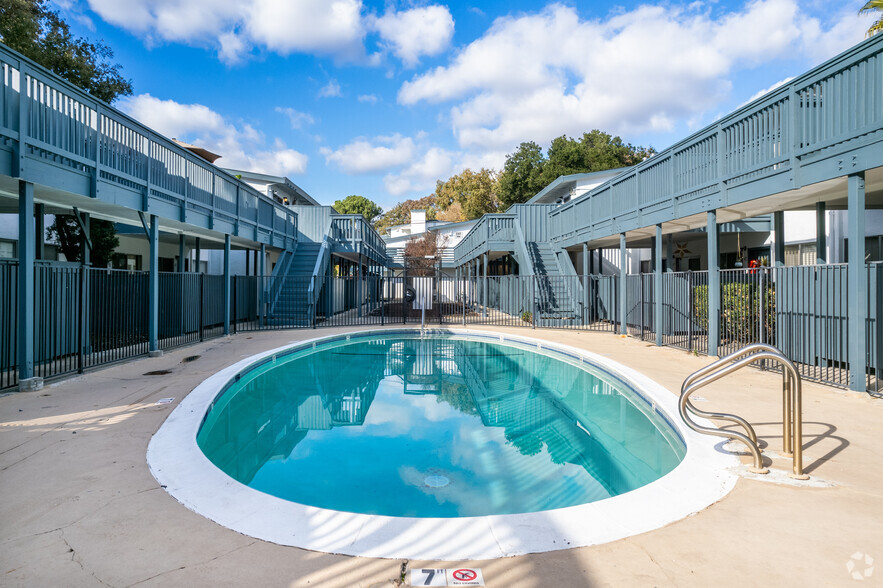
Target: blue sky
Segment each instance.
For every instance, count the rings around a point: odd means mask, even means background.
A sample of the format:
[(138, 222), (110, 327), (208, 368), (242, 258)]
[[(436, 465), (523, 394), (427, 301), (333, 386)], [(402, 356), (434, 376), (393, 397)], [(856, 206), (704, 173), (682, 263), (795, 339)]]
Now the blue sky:
[(763, 92), (861, 41), (872, 18), (856, 16), (862, 1), (781, 0), (668, 2), (485, 2), (469, 4), (348, 0), (54, 0), (77, 34), (108, 43), (134, 86), (134, 94), (115, 105), (163, 134), (207, 147), (223, 156), (218, 165), (288, 176), (324, 204), (354, 193), (367, 196), (387, 208), (402, 200), (432, 194), (436, 182), (468, 167), (501, 169), (507, 155), (523, 141), (533, 140), (545, 148), (556, 135), (576, 136), (596, 128), (621, 136), (626, 142), (663, 149)]

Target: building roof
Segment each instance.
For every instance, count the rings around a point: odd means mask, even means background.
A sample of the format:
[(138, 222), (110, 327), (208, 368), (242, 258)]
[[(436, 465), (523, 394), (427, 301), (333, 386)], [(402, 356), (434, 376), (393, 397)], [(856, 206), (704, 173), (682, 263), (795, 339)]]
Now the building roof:
[(575, 174), (560, 176), (548, 185), (527, 202), (527, 204), (549, 204), (557, 202), (560, 199), (565, 199), (580, 182), (590, 182), (600, 184), (625, 171), (627, 167), (613, 169), (595, 172)]
[(240, 177), (243, 181), (247, 182), (251, 181), (265, 183), (274, 190), (274, 194), (280, 199), (287, 196), (290, 205), (307, 205), (322, 206), (314, 199), (308, 193), (286, 177), (259, 173), (250, 171), (225, 168), (225, 170), (232, 175)]
[[(466, 225), (474, 225), (480, 219), (473, 219), (465, 221), (453, 222), (435, 220), (426, 222), (427, 231), (435, 231), (441, 229), (445, 229), (456, 228), (461, 226), (465, 228)], [(388, 232), (380, 236), (387, 244), (399, 241), (406, 241), (421, 233), (399, 235), (395, 237), (391, 237)], [(410, 223), (388, 227), (389, 230), (397, 227), (409, 227)]]
[(174, 142), (198, 156), (213, 164), (218, 159), (223, 156), (212, 152), (204, 148), (181, 141), (173, 137), (172, 141)]

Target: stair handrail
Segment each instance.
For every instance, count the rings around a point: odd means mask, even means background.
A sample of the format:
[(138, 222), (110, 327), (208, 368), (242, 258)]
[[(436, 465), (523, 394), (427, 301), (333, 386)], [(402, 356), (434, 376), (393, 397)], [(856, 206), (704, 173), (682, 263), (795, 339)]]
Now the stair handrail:
[(283, 250), (282, 256), (273, 269), (271, 273), (269, 284), (265, 286), (266, 298), (269, 302), (269, 314), (273, 313), (283, 288), (286, 277), (297, 249), (297, 242), (295, 242), (295, 246), (290, 249)]
[[(732, 414), (701, 411), (689, 402), (689, 398), (695, 391), (716, 381), (757, 361), (767, 359), (779, 363), (783, 368), (783, 453), (792, 457), (792, 478), (801, 479), (809, 479), (803, 472), (802, 455), (802, 394), (801, 377), (795, 365), (777, 349), (769, 345), (757, 343), (749, 345), (704, 367), (689, 375), (682, 384), (679, 402), (679, 412), (682, 419), (690, 428), (699, 433), (728, 438), (735, 438), (747, 445), (752, 454), (754, 462), (751, 471), (764, 475), (770, 471), (763, 466), (761, 453), (754, 430), (746, 420)], [(701, 417), (725, 420), (738, 424), (746, 430), (746, 434), (734, 431), (702, 426), (691, 419), (688, 412)]]
[[(578, 307), (580, 308), (579, 317), (585, 316), (584, 310), (585, 290), (577, 272), (570, 259), (569, 255), (566, 250), (557, 247), (554, 243), (548, 242), (551, 248), (556, 261), (560, 277), (573, 305), (574, 311)], [(575, 287), (573, 287), (574, 281), (569, 278), (572, 276), (576, 276)]]
[(325, 262), (330, 250), (330, 237), (327, 233), (324, 238), (311, 276), (310, 283), (307, 294), (308, 310), (307, 317), (310, 324), (314, 324), (315, 317), (316, 305), (321, 287), (317, 283), (318, 278), (321, 273), (324, 278), (325, 268)]

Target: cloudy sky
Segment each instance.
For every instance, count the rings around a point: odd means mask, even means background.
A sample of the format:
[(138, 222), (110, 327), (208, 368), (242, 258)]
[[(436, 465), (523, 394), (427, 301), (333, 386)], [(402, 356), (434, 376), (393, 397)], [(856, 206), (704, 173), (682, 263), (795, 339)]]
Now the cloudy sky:
[(856, 16), (863, 1), (804, 0), (596, 2), (541, 3), (516, 0), (445, 4), (415, 1), (310, 0), (54, 0), (77, 33), (109, 44), (134, 85), (135, 95), (118, 101), (117, 106), (165, 135), (202, 145), (223, 155), (219, 165), (287, 176), (324, 204), (353, 193), (367, 196), (387, 208), (400, 200), (431, 194), (437, 181), (470, 166), (499, 168), (521, 141), (534, 140), (546, 149), (552, 138), (564, 134), (575, 136), (595, 128), (620, 135), (625, 141), (662, 150), (756, 96), (861, 41), (872, 18)]

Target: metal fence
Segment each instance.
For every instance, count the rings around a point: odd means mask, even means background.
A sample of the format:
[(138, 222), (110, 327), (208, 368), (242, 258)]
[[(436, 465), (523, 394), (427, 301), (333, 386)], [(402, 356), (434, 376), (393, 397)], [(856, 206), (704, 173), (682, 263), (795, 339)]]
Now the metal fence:
[(644, 340), (651, 341), (655, 340), (655, 287), (653, 274), (627, 275), (626, 288), (626, 322), (628, 334)]
[[(149, 272), (84, 267), (75, 263), (38, 262), (35, 267), (35, 294), (34, 315), (26, 320), (34, 334), (34, 375), (46, 379), (144, 355), (148, 350), (148, 304)], [(224, 276), (189, 273), (159, 273), (159, 348), (166, 349), (222, 335), (224, 320)], [(23, 326), (18, 315), (18, 262), (2, 261), (0, 267), (0, 390), (18, 385), (18, 329)]]
[(13, 260), (0, 260), (0, 296), (3, 302), (0, 306), (0, 390), (16, 386), (18, 382), (17, 366), (18, 356), (18, 343), (17, 339), (18, 325), (18, 262)]
[(688, 271), (686, 272), (668, 272), (663, 275), (663, 303), (662, 316), (663, 344), (692, 352), (706, 354), (708, 349), (707, 324), (707, 298), (702, 297), (702, 292), (707, 291), (707, 271)]
[[(398, 324), (534, 327), (619, 332), (620, 278), (616, 275), (574, 276), (482, 276), (458, 277), (445, 274), (407, 276), (388, 273), (362, 276), (330, 276), (321, 281), (302, 275), (276, 280), (268, 276), (233, 276), (230, 285), (230, 318), (232, 331)], [(720, 273), (719, 355), (727, 354), (753, 342), (768, 343), (782, 350), (797, 366), (804, 378), (838, 386), (849, 385), (847, 330), (848, 271), (845, 265), (808, 266), (725, 270)], [(87, 268), (74, 264), (38, 263), (35, 269), (35, 313), (27, 320), (34, 332), (35, 375), (48, 378), (146, 354), (148, 347), (148, 272)], [(225, 317), (225, 277), (191, 273), (160, 273), (158, 343), (162, 350), (222, 335)], [(708, 353), (708, 273), (700, 272), (666, 272), (662, 277), (661, 335), (663, 344), (697, 353)], [(22, 325), (17, 314), (17, 262), (3, 261), (0, 265), (0, 389), (17, 386), (17, 334)], [(869, 274), (866, 372), (868, 389), (879, 392), (883, 357), (883, 331), (881, 327), (883, 264), (871, 264)], [(631, 335), (650, 341), (655, 340), (656, 314), (654, 275), (629, 275), (626, 281), (626, 328)]]

